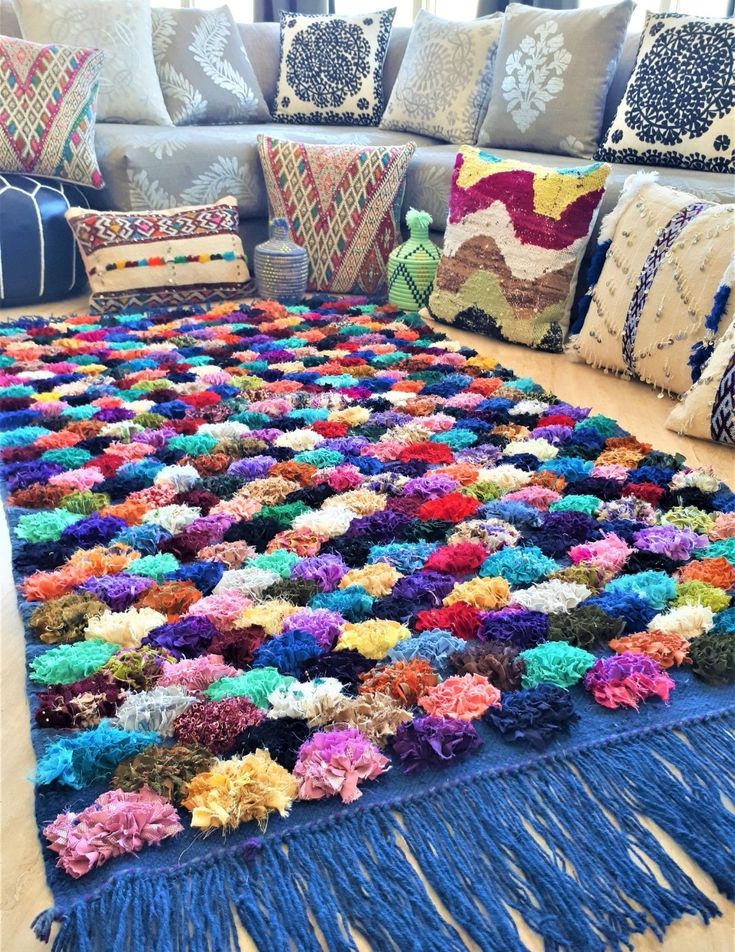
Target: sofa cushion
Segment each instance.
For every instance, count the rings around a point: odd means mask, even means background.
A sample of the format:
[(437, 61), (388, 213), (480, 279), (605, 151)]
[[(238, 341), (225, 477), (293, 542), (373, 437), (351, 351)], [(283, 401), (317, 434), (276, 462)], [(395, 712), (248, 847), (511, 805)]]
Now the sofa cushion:
[(24, 38), (35, 42), (101, 49), (104, 53), (97, 113), (98, 121), (147, 124), (171, 126), (171, 120), (166, 109), (154, 63), (152, 43), (152, 20), (149, 0), (16, 0), (16, 8)]
[[(278, 23), (266, 22), (239, 24), (240, 35), (266, 101), (270, 105), (275, 99), (279, 70), (280, 44), (280, 27)], [(383, 67), (383, 90), (386, 101), (390, 96), (400, 68), (411, 32), (410, 28), (393, 26)], [(629, 73), (625, 75), (616, 105), (623, 94)], [(633, 49), (630, 67), (632, 69), (637, 43)]]
[(273, 116), (282, 122), (293, 123), (323, 122), (329, 124), (378, 126), (384, 107), (382, 80), (383, 70), (395, 7), (375, 13), (344, 16), (331, 15), (319, 16), (282, 12), (280, 20), (281, 32), (280, 67), (277, 89), (273, 107)]
[(503, 21), (500, 15), (473, 21), (454, 22), (437, 17), (422, 9), (418, 14), (396, 82), (381, 122), (382, 128), (417, 132), (455, 143), (474, 143), (489, 101), (494, 61)]
[(238, 28), (228, 7), (223, 6), (212, 10), (153, 8), (152, 13), (154, 58), (167, 110), (175, 125), (226, 124), (270, 121), (270, 115), (250, 62), (242, 44)]
[(97, 152), (106, 186), (100, 207), (124, 210), (163, 209), (182, 205), (207, 204), (229, 193), (236, 197), (241, 216), (245, 218), (266, 217), (268, 212), (266, 192), (257, 149), (257, 134), (262, 133), (287, 140), (319, 144), (348, 144), (362, 146), (394, 146), (414, 142), (418, 146), (431, 145), (435, 140), (413, 134), (362, 127), (306, 125), (295, 127), (282, 124), (268, 123), (231, 126), (190, 126), (161, 128), (132, 125), (102, 124), (97, 127)]
[(602, 160), (700, 169), (704, 171), (735, 172), (735, 24), (731, 18), (691, 17), (675, 13), (656, 14), (648, 13), (636, 63), (622, 102), (597, 154)]
[(624, 0), (620, 3), (575, 10), (549, 10), (518, 3), (510, 3), (506, 10), (495, 67), (489, 108), (477, 142), (494, 148), (523, 148), (588, 158), (593, 155), (601, 135), (606, 98), (623, 46), (634, 3)]

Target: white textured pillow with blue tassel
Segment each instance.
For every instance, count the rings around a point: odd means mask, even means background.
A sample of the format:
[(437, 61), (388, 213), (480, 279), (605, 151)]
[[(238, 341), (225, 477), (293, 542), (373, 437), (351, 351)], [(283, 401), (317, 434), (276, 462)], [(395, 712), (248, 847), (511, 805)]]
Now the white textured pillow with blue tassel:
[(724, 325), (727, 329), (715, 347), (695, 383), (669, 415), (665, 426), (683, 435), (687, 435), (735, 446), (735, 257), (726, 272), (715, 299), (715, 307), (711, 314), (710, 324)]
[(715, 297), (731, 258), (735, 225), (735, 204), (719, 204), (657, 183), (656, 173), (637, 173), (627, 180), (617, 206), (602, 222), (598, 250), (605, 257), (596, 282), (587, 292), (589, 305), (583, 326), (570, 345), (571, 351), (588, 364), (642, 380), (677, 395), (686, 391), (693, 382), (690, 360), (706, 338), (718, 339), (728, 324), (720, 322), (716, 331), (711, 332), (707, 323), (715, 305)]

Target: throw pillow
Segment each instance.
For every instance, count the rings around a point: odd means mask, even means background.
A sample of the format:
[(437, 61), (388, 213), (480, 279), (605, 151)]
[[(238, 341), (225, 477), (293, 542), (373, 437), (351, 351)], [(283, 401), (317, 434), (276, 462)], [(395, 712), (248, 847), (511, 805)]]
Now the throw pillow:
[(707, 321), (719, 283), (732, 253), (735, 224), (735, 206), (708, 202), (693, 195), (657, 184), (655, 173), (639, 173), (628, 178), (616, 208), (605, 219), (600, 230), (598, 256), (604, 253), (604, 263), (594, 286), (589, 293), (589, 310), (573, 348), (587, 363), (633, 376), (677, 394), (686, 391), (692, 382), (689, 358), (708, 333)]
[(349, 16), (316, 15), (280, 13), (281, 41), (280, 66), (273, 113), (275, 121), (291, 123), (318, 123), (360, 125), (378, 125), (383, 111), (383, 65), (387, 50), (395, 8), (375, 13)]
[(452, 142), (469, 144), (474, 143), (490, 97), (494, 61), (503, 20), (501, 16), (462, 22), (449, 22), (420, 9), (417, 15), (400, 69), (381, 123), (381, 128), (415, 132)]
[(680, 403), (673, 409), (666, 422), (666, 427), (680, 434), (714, 441), (735, 446), (735, 318), (718, 344), (701, 377), (683, 397)]
[(635, 64), (623, 99), (597, 156), (607, 161), (679, 167), (703, 171), (735, 172), (735, 20), (691, 17), (674, 13), (648, 13)]
[(251, 64), (242, 43), (238, 28), (228, 7), (224, 6), (213, 10), (157, 8), (152, 11), (153, 35), (153, 50), (157, 71), (167, 110), (175, 125), (244, 123), (270, 120), (270, 115)]
[(455, 326), (548, 351), (561, 351), (568, 324), (578, 270), (605, 186), (609, 166), (598, 164), (566, 169), (552, 169), (498, 157), (476, 148), (466, 147), (459, 151), (454, 167), (443, 251), (429, 305), (430, 316)]
[(385, 289), (388, 256), (400, 239), (400, 217), (407, 167), (415, 148), (413, 144), (393, 147), (376, 147), (315, 145), (279, 140), (259, 134), (258, 144), (266, 185), (271, 218), (284, 217), (289, 224), (292, 239), (306, 250), (309, 258), (309, 289), (339, 293), (377, 294)]
[(98, 121), (171, 125), (156, 72), (152, 46), (152, 24), (149, 0), (27, 0), (15, 0), (24, 39), (42, 43), (58, 43), (74, 46), (94, 47), (104, 51), (98, 108)]
[(103, 184), (95, 153), (94, 138), (96, 105), (103, 55), (100, 51), (52, 45), (41, 45), (10, 37), (0, 37), (0, 128), (0, 171), (28, 173), (99, 188)]
[(91, 288), (90, 309), (95, 313), (116, 312), (205, 302), (244, 297), (249, 291), (249, 271), (238, 229), (238, 211), (235, 199), (229, 196), (209, 205), (176, 208), (161, 212), (94, 212), (74, 206), (66, 214), (82, 256)]
[(578, 10), (546, 10), (518, 3), (510, 3), (506, 10), (495, 67), (490, 104), (478, 140), (481, 145), (589, 157), (593, 155), (599, 142), (608, 90), (616, 70), (633, 7), (631, 0), (620, 3)]

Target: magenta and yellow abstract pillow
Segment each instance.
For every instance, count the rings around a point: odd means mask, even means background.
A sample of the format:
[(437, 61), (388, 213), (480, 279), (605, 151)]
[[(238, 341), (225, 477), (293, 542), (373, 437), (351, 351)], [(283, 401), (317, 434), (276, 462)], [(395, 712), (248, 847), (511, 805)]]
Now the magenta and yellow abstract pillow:
[(610, 166), (598, 163), (574, 168), (553, 169), (500, 158), (478, 148), (463, 147), (456, 157), (443, 252), (428, 310), (433, 318), (463, 328), (544, 350), (562, 351), (579, 267), (602, 196)]

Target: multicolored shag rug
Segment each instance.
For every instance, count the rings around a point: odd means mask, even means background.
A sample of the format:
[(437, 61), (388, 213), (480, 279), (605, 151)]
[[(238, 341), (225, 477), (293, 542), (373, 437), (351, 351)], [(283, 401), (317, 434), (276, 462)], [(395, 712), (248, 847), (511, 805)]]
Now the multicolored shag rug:
[[(36, 934), (46, 939), (57, 921), (57, 952), (221, 952), (236, 948), (238, 920), (263, 952), (356, 949), (353, 929), (382, 952), (463, 950), (460, 926), (483, 951), (524, 949), (513, 916), (519, 914), (550, 950), (618, 948), (646, 929), (661, 936), (669, 923), (688, 912), (709, 918), (718, 912), (649, 830), (653, 820), (732, 897), (735, 852), (733, 712), (735, 708), (735, 495), (711, 474), (641, 443), (607, 417), (570, 405), (392, 308), (344, 300), (287, 309), (272, 303), (97, 318), (27, 319), (0, 326), (0, 451), (21, 607), (28, 634), (28, 683), (37, 756), (37, 816), (55, 907), (37, 917)], [(436, 909), (427, 882), (453, 921)]]

